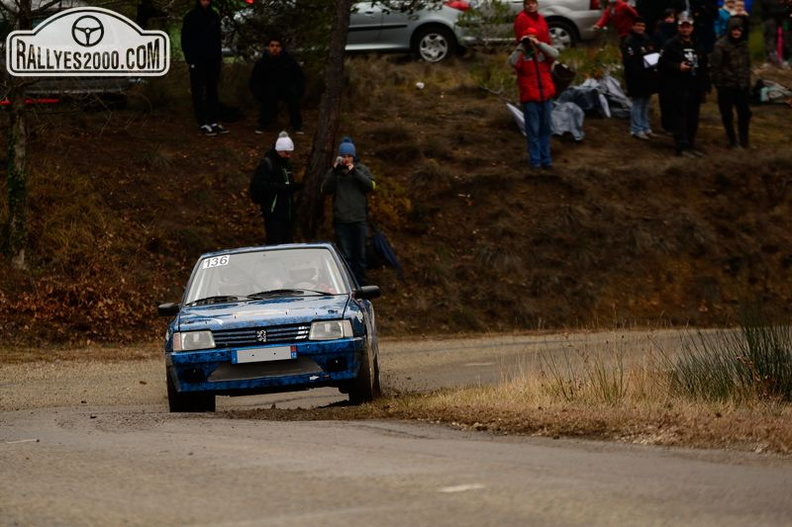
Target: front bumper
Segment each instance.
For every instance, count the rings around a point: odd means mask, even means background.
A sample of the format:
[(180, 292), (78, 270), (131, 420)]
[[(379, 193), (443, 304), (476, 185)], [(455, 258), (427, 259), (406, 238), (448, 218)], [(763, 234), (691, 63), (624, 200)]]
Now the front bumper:
[[(338, 386), (357, 377), (362, 363), (361, 358), (367, 344), (364, 337), (329, 341), (317, 341), (292, 345), (292, 351), (297, 357), (290, 359), (233, 364), (237, 352), (250, 351), (250, 348), (229, 348), (182, 352), (166, 352), (166, 364), (178, 392), (209, 392), (220, 395), (243, 395), (292, 391), (325, 386)], [(263, 346), (262, 350), (278, 346)]]

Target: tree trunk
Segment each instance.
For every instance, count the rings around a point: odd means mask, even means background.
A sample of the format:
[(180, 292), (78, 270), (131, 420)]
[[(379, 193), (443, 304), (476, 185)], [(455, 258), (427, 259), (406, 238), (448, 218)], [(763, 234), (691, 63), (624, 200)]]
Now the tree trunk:
[(330, 168), (334, 154), (340, 122), (343, 90), (344, 86), (344, 55), (352, 0), (335, 0), (335, 7), (328, 46), (328, 59), (324, 74), (325, 80), (325, 90), (321, 98), (319, 114), (308, 165), (303, 181), (304, 185), (299, 217), (302, 234), (307, 240), (315, 239), (323, 221), (323, 197), (320, 192), (321, 183), (325, 173)]
[(10, 113), (9, 118), (10, 132), (8, 136), (8, 171), (7, 175), (8, 209), (9, 213), (7, 229), (7, 251), (13, 267), (21, 269), (25, 268), (25, 250), (27, 246), (27, 183), (26, 160), (26, 117), (24, 95), (12, 90), (10, 97)]
[[(12, 266), (21, 270), (26, 267), (25, 253), (28, 241), (27, 218), (28, 205), (27, 194), (27, 168), (26, 164), (27, 132), (27, 115), (25, 105), (23, 84), (6, 73), (6, 79), (10, 104), (9, 113), (7, 185), (8, 201), (8, 219), (5, 231), (6, 235), (5, 246), (7, 254), (11, 259)], [(16, 29), (31, 29), (31, 0), (17, 0), (17, 6), (15, 25)]]

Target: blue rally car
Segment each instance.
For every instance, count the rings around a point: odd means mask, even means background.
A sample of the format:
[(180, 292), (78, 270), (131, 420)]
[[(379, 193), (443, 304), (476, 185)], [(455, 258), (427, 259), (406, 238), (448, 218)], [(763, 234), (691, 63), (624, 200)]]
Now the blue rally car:
[(158, 306), (160, 316), (172, 316), (165, 335), (166, 380), (170, 412), (214, 412), (216, 395), (243, 395), (292, 391), (327, 386), (336, 387), (355, 404), (371, 401), (380, 394), (377, 339), (374, 311), (370, 300), (381, 295), (378, 286), (358, 286), (347, 266), (331, 243), (315, 243), (242, 248), (203, 254), (195, 265), (180, 304), (169, 303)]

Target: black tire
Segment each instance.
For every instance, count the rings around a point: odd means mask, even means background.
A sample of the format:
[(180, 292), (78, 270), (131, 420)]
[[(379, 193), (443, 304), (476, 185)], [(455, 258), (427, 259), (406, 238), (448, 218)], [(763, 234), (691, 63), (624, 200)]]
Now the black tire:
[(575, 47), (579, 40), (579, 38), (575, 27), (564, 20), (552, 19), (547, 21), (553, 46), (560, 50)]
[(170, 371), (166, 367), (166, 379), (169, 407), (169, 411), (174, 413), (189, 412), (214, 412), (216, 409), (216, 400), (214, 394), (208, 393), (179, 393), (176, 389), (175, 384)]
[(379, 375), (378, 357), (374, 350), (367, 346), (358, 377), (349, 384), (349, 400), (351, 404), (357, 405), (372, 401), (381, 395), (381, 389)]
[(456, 53), (458, 45), (454, 33), (446, 27), (436, 25), (434, 26), (422, 27), (417, 30), (413, 36), (412, 41), (412, 52), (418, 58), (431, 63), (441, 62), (447, 59)]

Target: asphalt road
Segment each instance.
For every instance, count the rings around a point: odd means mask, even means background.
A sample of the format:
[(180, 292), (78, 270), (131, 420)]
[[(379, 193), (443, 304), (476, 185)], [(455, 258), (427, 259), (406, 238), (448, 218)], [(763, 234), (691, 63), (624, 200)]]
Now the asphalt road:
[[(73, 362), (0, 365), (0, 525), (98, 525), (285, 526), (330, 525), (437, 526), (528, 525), (792, 525), (792, 459), (714, 451), (694, 451), (591, 442), (492, 436), (486, 433), (464, 432), (426, 423), (309, 421), (305, 422), (272, 422), (229, 418), (222, 410), (264, 404), (285, 407), (321, 406), (342, 397), (328, 390), (274, 396), (219, 399), (217, 415), (168, 414), (160, 360), (129, 362)], [(386, 389), (429, 389), (440, 386), (492, 382), (528, 367), (544, 353), (638, 350), (628, 360), (638, 360), (658, 342), (676, 342), (679, 336), (664, 333), (558, 335), (380, 343)]]

